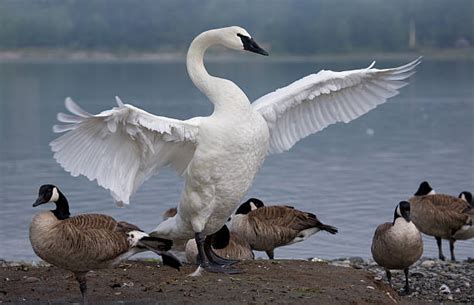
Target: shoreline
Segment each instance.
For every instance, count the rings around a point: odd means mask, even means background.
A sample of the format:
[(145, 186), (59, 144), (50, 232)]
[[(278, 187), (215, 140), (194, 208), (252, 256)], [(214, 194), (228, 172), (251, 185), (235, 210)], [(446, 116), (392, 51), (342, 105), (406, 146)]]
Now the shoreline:
[[(143, 62), (147, 63), (152, 62), (180, 62), (185, 63), (186, 54), (182, 52), (170, 52), (166, 53), (156, 52), (115, 52), (83, 50), (43, 49), (28, 49), (26, 50), (0, 50), (0, 63), (33, 63), (62, 62), (67, 63), (96, 62), (108, 62), (112, 63), (123, 62)], [(218, 52), (211, 52), (206, 57), (206, 61), (213, 62), (289, 62), (313, 62), (339, 60), (410, 60), (422, 55), (425, 59), (434, 60), (474, 60), (474, 48), (467, 49), (431, 50), (417, 50), (410, 52), (393, 53), (379, 52), (363, 52), (332, 54), (296, 55), (280, 54), (272, 55), (263, 59), (259, 57), (237, 55), (237, 54)]]
[[(167, 304), (178, 304), (189, 302), (196, 304), (240, 304), (242, 296), (250, 304), (271, 304), (277, 301), (283, 303), (313, 304), (316, 299), (321, 304), (354, 302), (358, 304), (387, 304), (391, 303), (410, 304), (440, 304), (450, 302), (470, 304), (474, 303), (474, 259), (470, 258), (461, 262), (444, 262), (423, 257), (410, 268), (410, 280), (411, 294), (405, 296), (401, 293), (405, 279), (402, 271), (394, 271), (392, 277), (393, 288), (388, 285), (384, 270), (371, 260), (365, 260), (358, 257), (323, 260), (316, 258), (309, 260), (270, 260), (262, 259), (238, 262), (237, 266), (244, 273), (232, 275), (204, 273), (202, 277), (192, 278), (186, 276), (195, 270), (195, 266), (185, 265), (180, 272), (160, 265), (156, 259), (145, 259), (126, 261), (115, 268), (90, 272), (88, 276), (93, 298), (102, 303), (115, 303), (120, 300), (126, 304), (155, 303), (160, 300)], [(34, 304), (41, 304), (46, 301), (60, 303), (80, 300), (77, 285), (70, 273), (43, 262), (7, 262), (0, 259), (0, 303), (27, 301)], [(51, 291), (51, 285), (57, 286), (58, 290)]]

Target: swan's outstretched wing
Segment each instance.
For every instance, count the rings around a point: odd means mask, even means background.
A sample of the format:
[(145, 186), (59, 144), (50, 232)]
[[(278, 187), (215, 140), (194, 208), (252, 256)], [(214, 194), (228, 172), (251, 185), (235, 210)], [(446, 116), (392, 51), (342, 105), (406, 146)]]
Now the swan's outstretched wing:
[(384, 103), (388, 98), (398, 94), (397, 90), (407, 84), (403, 80), (415, 73), (414, 69), (421, 61), (421, 57), (403, 66), (390, 69), (377, 69), (373, 68), (375, 62), (365, 69), (336, 72), (323, 70), (318, 73), (307, 76), (283, 88), (279, 89), (260, 98), (252, 104), (253, 108), (261, 113), (267, 122), (271, 134), (269, 153), (276, 153), (288, 150), (299, 140), (311, 134), (319, 131), (331, 124), (342, 121), (346, 123), (366, 113), (378, 105)]
[(169, 165), (176, 169), (179, 173), (183, 173), (194, 154), (200, 118), (194, 118), (186, 121), (182, 121), (153, 115), (128, 104), (124, 104), (117, 98), (118, 107), (100, 113), (96, 115), (89, 114), (68, 98), (65, 102), (66, 107), (73, 115), (59, 113), (57, 117), (59, 121), (67, 125), (57, 125), (53, 127), (54, 132), (67, 132), (50, 143), (55, 158), (60, 165), (73, 176), (84, 175), (91, 180), (96, 180), (99, 185), (111, 191), (112, 196), (119, 203), (129, 203), (129, 198), (144, 181), (157, 172), (159, 168)]

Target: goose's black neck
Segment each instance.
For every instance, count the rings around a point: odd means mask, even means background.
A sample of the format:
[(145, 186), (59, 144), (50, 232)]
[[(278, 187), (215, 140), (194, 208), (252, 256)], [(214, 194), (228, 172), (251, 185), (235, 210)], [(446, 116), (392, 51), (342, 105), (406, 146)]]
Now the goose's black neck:
[(56, 209), (52, 211), (55, 216), (60, 220), (68, 219), (70, 215), (68, 202), (65, 196), (58, 190), (59, 197), (57, 201), (55, 202), (56, 206)]

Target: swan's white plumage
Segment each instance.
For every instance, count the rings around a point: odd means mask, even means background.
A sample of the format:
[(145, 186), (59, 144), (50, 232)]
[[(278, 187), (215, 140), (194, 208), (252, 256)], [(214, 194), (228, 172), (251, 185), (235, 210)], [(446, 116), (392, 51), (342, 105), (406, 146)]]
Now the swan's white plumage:
[(66, 124), (54, 127), (54, 132), (67, 132), (51, 143), (55, 159), (74, 176), (83, 175), (109, 190), (116, 201), (129, 204), (130, 197), (144, 181), (164, 166), (170, 165), (185, 177), (185, 182), (178, 208), (177, 215), (159, 224), (153, 235), (176, 240), (193, 238), (195, 231), (210, 235), (220, 229), (250, 187), (267, 154), (287, 150), (300, 139), (338, 121), (348, 122), (382, 103), (404, 85), (402, 81), (411, 75), (419, 60), (398, 68), (381, 70), (369, 68), (361, 70), (340, 72), (324, 71), (306, 77), (286, 87), (264, 96), (251, 105), (245, 93), (231, 81), (209, 75), (204, 66), (203, 59), (206, 49), (217, 43), (236, 50), (245, 50), (241, 37), (250, 35), (239, 26), (205, 31), (193, 40), (187, 54), (187, 67), (189, 76), (198, 89), (205, 94), (214, 105), (214, 111), (211, 116), (182, 121), (153, 115), (117, 99), (118, 107), (93, 115), (83, 110), (70, 99), (66, 99), (66, 107), (72, 114), (58, 114), (58, 120)]
[(96, 115), (89, 114), (68, 98), (65, 103), (66, 107), (73, 115), (59, 113), (57, 119), (68, 125), (57, 125), (53, 127), (55, 132), (70, 131), (50, 143), (55, 159), (68, 171), (74, 176), (82, 174), (110, 191), (115, 200), (119, 203), (129, 203), (129, 198), (138, 187), (161, 167), (169, 165), (176, 169), (180, 174), (184, 171), (192, 158), (196, 145), (196, 140), (200, 118), (183, 121), (153, 115), (130, 105), (124, 104), (117, 98), (118, 107), (100, 113)]
[(285, 87), (281, 88), (258, 99), (252, 105), (267, 121), (271, 134), (269, 153), (279, 153), (290, 149), (296, 142), (310, 134), (320, 131), (329, 125), (338, 122), (343, 122), (347, 123), (371, 110), (391, 97), (398, 94), (397, 90), (408, 84), (403, 81), (415, 73), (414, 69), (420, 62), (422, 58), (418, 59), (406, 65), (390, 69), (377, 69), (373, 68), (375, 62), (365, 69), (337, 72), (323, 70), (318, 73), (307, 76)]

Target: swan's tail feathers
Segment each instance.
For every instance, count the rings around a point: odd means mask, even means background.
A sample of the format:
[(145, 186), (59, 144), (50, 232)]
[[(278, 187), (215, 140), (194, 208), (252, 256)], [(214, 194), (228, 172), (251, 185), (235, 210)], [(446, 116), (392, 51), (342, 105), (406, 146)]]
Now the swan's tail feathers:
[(178, 258), (171, 253), (166, 251), (171, 249), (173, 242), (170, 240), (156, 237), (146, 236), (139, 240), (137, 246), (140, 247), (145, 248), (161, 256), (162, 258), (163, 264), (179, 270), (182, 264)]
[(336, 227), (328, 225), (322, 224), (321, 223), (320, 229), (328, 232), (332, 234), (334, 234), (338, 233), (338, 229)]

